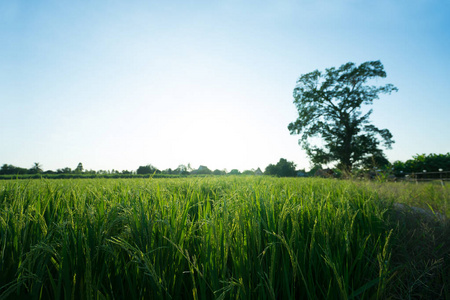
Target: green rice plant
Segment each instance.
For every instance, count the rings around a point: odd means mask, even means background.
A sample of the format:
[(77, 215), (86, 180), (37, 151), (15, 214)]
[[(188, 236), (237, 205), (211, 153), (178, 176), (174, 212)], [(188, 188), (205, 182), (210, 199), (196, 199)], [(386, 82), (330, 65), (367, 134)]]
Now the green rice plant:
[[(148, 179), (13, 180), (0, 182), (0, 298), (65, 299), (297, 299), (383, 299), (395, 292), (394, 285), (398, 286), (398, 278), (408, 278), (400, 267), (399, 242), (403, 233), (402, 227), (392, 219), (395, 214), (393, 200), (376, 190), (347, 181), (320, 179), (230, 176), (194, 178)], [(445, 268), (434, 268), (442, 274), (441, 279), (448, 279)], [(411, 289), (411, 285), (405, 285), (404, 290)], [(440, 249), (445, 249), (449, 245), (443, 244)]]

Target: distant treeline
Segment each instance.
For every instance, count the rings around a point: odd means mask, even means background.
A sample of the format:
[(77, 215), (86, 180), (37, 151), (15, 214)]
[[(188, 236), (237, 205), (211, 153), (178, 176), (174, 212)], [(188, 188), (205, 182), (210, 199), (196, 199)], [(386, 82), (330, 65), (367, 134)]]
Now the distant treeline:
[(446, 154), (418, 154), (414, 156), (410, 159), (405, 162), (397, 161), (392, 164), (394, 175), (398, 177), (402, 177), (406, 174), (419, 173), (426, 171), (427, 172), (435, 172), (450, 171), (450, 152)]
[[(281, 158), (278, 163), (268, 165), (263, 172), (260, 168), (248, 170), (241, 172), (235, 168), (230, 171), (225, 170), (211, 170), (205, 166), (201, 166), (197, 169), (193, 169), (190, 165), (180, 165), (175, 169), (170, 169), (161, 170), (150, 164), (143, 166), (139, 166), (137, 170), (130, 171), (126, 170), (121, 171), (115, 170), (85, 170), (80, 162), (74, 170), (68, 167), (54, 171), (50, 170), (44, 171), (39, 163), (35, 163), (32, 167), (28, 169), (14, 166), (9, 164), (3, 164), (0, 170), (0, 179), (8, 179), (19, 178), (23, 179), (32, 178), (42, 178), (42, 177), (55, 179), (76, 178), (147, 178), (151, 176), (155, 178), (172, 178), (190, 176), (229, 175), (267, 175), (281, 177), (293, 177), (300, 176), (305, 177), (317, 175), (317, 171), (323, 168), (319, 165), (315, 166), (308, 172), (304, 170), (296, 170), (296, 165), (292, 162), (285, 159)], [(435, 172), (450, 171), (450, 152), (446, 154), (418, 154), (411, 159), (405, 162), (397, 161), (391, 164), (386, 158), (369, 157), (366, 164), (362, 165), (358, 171), (369, 172), (374, 169), (382, 170), (401, 178), (407, 174), (425, 172)], [(334, 177), (341, 177), (335, 174), (340, 174), (340, 170), (334, 169)]]
[(198, 169), (194, 169), (189, 165), (180, 165), (175, 169), (170, 169), (161, 170), (150, 164), (143, 166), (139, 166), (137, 170), (133, 171), (125, 170), (121, 171), (115, 170), (99, 170), (97, 171), (84, 169), (80, 162), (74, 170), (68, 167), (59, 169), (55, 171), (51, 170), (44, 171), (40, 163), (36, 163), (29, 169), (19, 167), (9, 164), (3, 164), (0, 170), (0, 179), (12, 179), (16, 178), (25, 179), (41, 178), (43, 177), (53, 179), (90, 178), (147, 178), (151, 176), (155, 178), (172, 178), (190, 176), (227, 175), (268, 175), (280, 177), (296, 177), (298, 173), (305, 174), (304, 170), (296, 171), (294, 163), (282, 158), (277, 164), (269, 164), (263, 173), (260, 168), (248, 170), (242, 172), (237, 169), (233, 169), (230, 171), (217, 169), (212, 171), (207, 167), (201, 165)]
[(91, 174), (87, 173), (77, 174), (58, 174), (41, 173), (37, 174), (20, 174), (10, 175), (0, 174), (0, 179), (38, 179), (42, 178), (55, 179), (81, 179), (104, 178), (147, 178), (151, 177), (156, 178), (171, 178), (186, 177), (181, 175), (156, 174), (124, 174), (120, 173), (104, 174)]
[(158, 169), (158, 173), (153, 170), (152, 172), (140, 172), (124, 170), (120, 172), (116, 170), (101, 170), (97, 171), (91, 170), (84, 170), (81, 163), (73, 170), (67, 167), (62, 169), (58, 169), (55, 171), (51, 170), (43, 171), (39, 163), (35, 163), (33, 167), (29, 169), (18, 167), (9, 164), (4, 164), (0, 169), (0, 179), (12, 179), (16, 178), (23, 179), (47, 178), (52, 179), (63, 179), (86, 178), (147, 178), (150, 176), (157, 178), (179, 177), (184, 175), (180, 174), (171, 174), (161, 173)]

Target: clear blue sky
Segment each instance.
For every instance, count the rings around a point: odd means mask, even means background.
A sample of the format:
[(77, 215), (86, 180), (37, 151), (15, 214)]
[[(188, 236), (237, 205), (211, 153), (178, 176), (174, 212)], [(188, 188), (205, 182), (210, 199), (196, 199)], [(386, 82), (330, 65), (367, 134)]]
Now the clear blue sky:
[(175, 168), (180, 164), (205, 165), (212, 169), (239, 169), (264, 168), (282, 157), (295, 162), (299, 168), (309, 168), (308, 159), (297, 143), (298, 136), (290, 136), (287, 125), (297, 117), (291, 94), (299, 75), (318, 69), (337, 67), (349, 61), (359, 64), (371, 60), (381, 60), (389, 76), (376, 84), (393, 83), (400, 91), (383, 97), (374, 104), (373, 125), (391, 130), (396, 142), (386, 153), (390, 161), (406, 160), (418, 153), (446, 153), (450, 151), (450, 1), (358, 1), (354, 0), (338, 1), (263, 1), (28, 1), (0, 0), (0, 142), (0, 162), (28, 168), (38, 161), (45, 170), (67, 167), (75, 168), (80, 161), (86, 169), (136, 170), (138, 166), (150, 163), (161, 169)]

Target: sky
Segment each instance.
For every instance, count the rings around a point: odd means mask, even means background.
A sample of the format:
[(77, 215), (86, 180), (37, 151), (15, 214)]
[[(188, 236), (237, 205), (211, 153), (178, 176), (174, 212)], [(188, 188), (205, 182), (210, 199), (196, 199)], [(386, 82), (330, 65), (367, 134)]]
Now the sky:
[(450, 1), (426, 0), (375, 1), (353, 0), (310, 0), (136, 1), (0, 0), (0, 163), (29, 168), (38, 161), (46, 171), (66, 167), (75, 168), (80, 161), (87, 170), (135, 170), (140, 166), (151, 164), (162, 170), (188, 164), (195, 168), (203, 164), (211, 169), (262, 169), (282, 158), (292, 161), (301, 169), (311, 167), (307, 156), (298, 143), (299, 136), (290, 135), (287, 126), (298, 117), (292, 94), (298, 78), (303, 74), (352, 62), (358, 65), (366, 61), (381, 60), (388, 78), (376, 80), (375, 84), (393, 83), (400, 91), (382, 96), (373, 103), (371, 121), (376, 127), (390, 129), (395, 141), (392, 149), (384, 151), (390, 161), (405, 161), (417, 154), (450, 153), (450, 17)]

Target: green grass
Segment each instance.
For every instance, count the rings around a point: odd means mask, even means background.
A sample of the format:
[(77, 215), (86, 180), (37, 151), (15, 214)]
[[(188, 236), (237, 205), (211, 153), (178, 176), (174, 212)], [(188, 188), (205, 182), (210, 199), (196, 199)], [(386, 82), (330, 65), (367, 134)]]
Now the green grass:
[(372, 191), (377, 192), (379, 196), (395, 203), (394, 209), (390, 211), (389, 218), (391, 225), (395, 230), (395, 242), (393, 242), (391, 263), (396, 267), (395, 276), (390, 287), (389, 294), (396, 295), (395, 299), (450, 299), (450, 223), (448, 219), (450, 215), (450, 185), (441, 186), (440, 181), (436, 182), (415, 184), (407, 182), (389, 183), (365, 182), (359, 185)]
[[(417, 294), (430, 299), (449, 298), (449, 266), (448, 223), (437, 218), (411, 218), (417, 221), (412, 230), (405, 223), (413, 214), (394, 206), (395, 197), (377, 187), (327, 179), (283, 179), (264, 177), (205, 177), (207, 178), (140, 179), (14, 180), (0, 182), (0, 299), (273, 299), (357, 299), (416, 298)], [(444, 207), (449, 201), (438, 194), (430, 201)], [(417, 248), (417, 241), (427, 249)], [(411, 255), (416, 255), (411, 265)]]
[(442, 186), (440, 181), (436, 181), (427, 183), (421, 183), (417, 184), (413, 182), (388, 182), (366, 181), (359, 185), (364, 186), (373, 191), (376, 191), (379, 195), (385, 199), (390, 199), (395, 202), (434, 211), (434, 212), (444, 214), (442, 215), (450, 216), (450, 182)]

